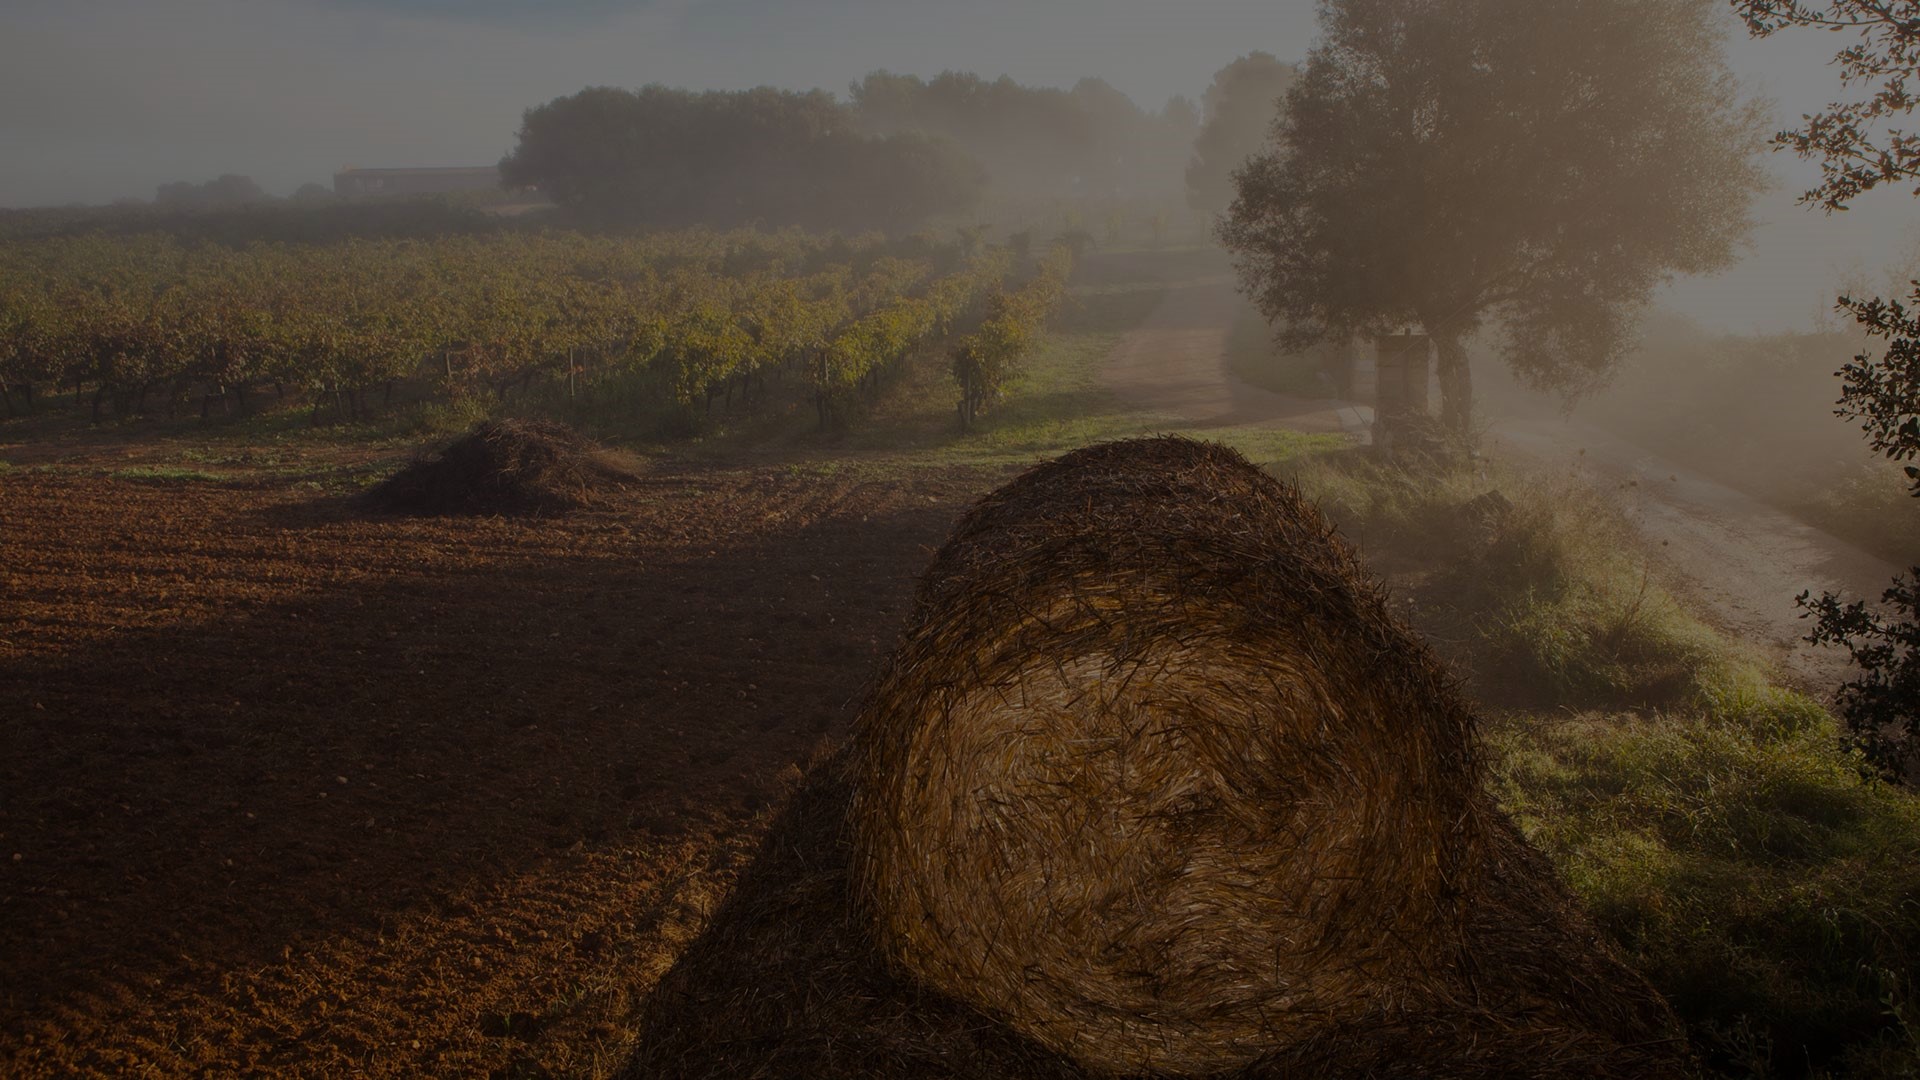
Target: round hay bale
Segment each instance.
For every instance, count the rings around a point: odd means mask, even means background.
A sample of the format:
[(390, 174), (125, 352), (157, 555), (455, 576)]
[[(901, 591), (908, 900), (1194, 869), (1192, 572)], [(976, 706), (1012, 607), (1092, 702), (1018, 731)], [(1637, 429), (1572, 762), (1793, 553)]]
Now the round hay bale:
[(542, 421), (497, 420), (481, 422), (470, 432), (432, 454), (421, 457), (365, 493), (365, 503), (377, 512), (419, 515), (561, 513), (590, 503), (597, 491), (633, 479), (633, 470), (607, 451), (564, 425)]
[(1346, 546), (1302, 496), (1227, 449), (1172, 437), (1098, 445), (1034, 469), (979, 504), (959, 526), (927, 574), (904, 642), (876, 683), (856, 724), (853, 876), (882, 951), (899, 970), (1099, 1072), (1191, 1075), (1224, 1071), (1418, 1002), (1461, 967), (1467, 899), (1488, 842), (1471, 714), (1436, 660), (1393, 616)]

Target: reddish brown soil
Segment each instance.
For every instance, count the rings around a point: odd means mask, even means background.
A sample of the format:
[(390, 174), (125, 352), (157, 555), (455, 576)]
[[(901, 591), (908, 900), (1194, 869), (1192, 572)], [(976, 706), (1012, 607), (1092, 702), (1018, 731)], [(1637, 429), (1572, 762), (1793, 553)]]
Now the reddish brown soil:
[(772, 475), (749, 468), (659, 471), (596, 509), (558, 520), (376, 519), (294, 488), (147, 483), (23, 471), (0, 475), (0, 1075), (599, 1075), (624, 1060), (645, 993), (700, 924), (764, 811), (820, 743), (840, 735), (858, 693), (904, 616), (912, 580), (965, 503), (1002, 476), (943, 471), (900, 482)]

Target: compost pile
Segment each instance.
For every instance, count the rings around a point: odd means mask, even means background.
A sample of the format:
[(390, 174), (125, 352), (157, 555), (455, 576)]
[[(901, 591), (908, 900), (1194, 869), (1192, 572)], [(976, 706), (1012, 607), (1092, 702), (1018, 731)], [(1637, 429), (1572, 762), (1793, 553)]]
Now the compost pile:
[(633, 1075), (1050, 1076), (1677, 1076), (1687, 1062), (1677, 1023), (1654, 991), (1607, 952), (1540, 859), (1483, 795), (1473, 716), (1437, 660), (1395, 617), (1350, 551), (1299, 494), (1226, 449), (1175, 438), (1094, 446), (1033, 470), (973, 508), (927, 571), (905, 639), (869, 693), (849, 748), (813, 771), (734, 896), (659, 989)]
[(544, 421), (488, 420), (437, 452), (418, 459), (366, 493), (364, 502), (376, 512), (415, 515), (532, 515), (561, 513), (590, 504), (597, 495), (634, 479), (632, 469), (605, 450), (564, 425)]

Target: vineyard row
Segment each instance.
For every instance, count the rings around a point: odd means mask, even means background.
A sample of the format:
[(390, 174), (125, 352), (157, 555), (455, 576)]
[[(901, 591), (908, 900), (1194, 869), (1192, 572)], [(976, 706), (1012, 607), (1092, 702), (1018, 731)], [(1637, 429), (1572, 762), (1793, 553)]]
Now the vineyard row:
[(94, 414), (137, 412), (151, 393), (234, 396), (245, 410), (248, 388), (271, 382), (358, 413), (365, 393), (402, 379), (427, 378), (449, 395), (498, 392), (541, 376), (564, 378), (570, 392), (584, 379), (636, 377), (682, 407), (747, 390), (775, 371), (803, 374), (824, 425), (890, 367), (943, 339), (986, 337), (1004, 354), (1010, 320), (1031, 329), (1051, 311), (1071, 258), (1060, 248), (1041, 259), (1031, 281), (1008, 288), (1017, 260), (1008, 248), (913, 247), (799, 235), (682, 233), (632, 239), (563, 235), (350, 242), (320, 246), (186, 244), (163, 237), (58, 239), (0, 247), (0, 386), (30, 403), (36, 386), (92, 390)]

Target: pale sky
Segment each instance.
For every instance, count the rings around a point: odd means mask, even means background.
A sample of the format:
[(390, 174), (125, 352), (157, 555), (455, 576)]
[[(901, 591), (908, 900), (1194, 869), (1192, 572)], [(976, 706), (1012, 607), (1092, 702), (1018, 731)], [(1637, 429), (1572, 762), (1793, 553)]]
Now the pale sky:
[[(1100, 76), (1152, 109), (1176, 93), (1198, 98), (1217, 68), (1254, 48), (1298, 60), (1315, 34), (1311, 0), (545, 0), (0, 0), (0, 207), (151, 198), (159, 183), (242, 172), (279, 195), (347, 166), (488, 164), (510, 150), (522, 110), (588, 85), (637, 86), (652, 82), (706, 89), (767, 85), (836, 91), (875, 68), (925, 75), (956, 68), (1042, 85), (1070, 85), (1082, 76)], [(1782, 187), (1764, 200), (1753, 252), (1740, 267), (1714, 280), (1678, 283), (1668, 300), (1712, 328), (1763, 331), (1809, 327), (1843, 275), (1879, 272), (1914, 245), (1917, 201), (1906, 191), (1871, 195), (1851, 214), (1830, 218), (1792, 203), (1816, 175), (1809, 165), (1771, 154)], [(1729, 10), (1729, 48), (1738, 72), (1779, 106), (1783, 124), (1828, 100), (1838, 90), (1827, 62), (1842, 40), (1827, 34), (1789, 35), (1764, 44), (1748, 41)]]

